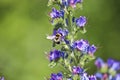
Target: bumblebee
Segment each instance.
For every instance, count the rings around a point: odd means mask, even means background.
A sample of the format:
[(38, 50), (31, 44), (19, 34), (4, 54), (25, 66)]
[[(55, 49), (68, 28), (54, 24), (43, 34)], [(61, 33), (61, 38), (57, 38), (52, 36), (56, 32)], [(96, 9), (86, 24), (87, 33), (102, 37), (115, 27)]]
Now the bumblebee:
[(55, 35), (54, 41), (56, 44), (60, 44), (60, 42), (62, 38), (62, 34), (58, 33)]

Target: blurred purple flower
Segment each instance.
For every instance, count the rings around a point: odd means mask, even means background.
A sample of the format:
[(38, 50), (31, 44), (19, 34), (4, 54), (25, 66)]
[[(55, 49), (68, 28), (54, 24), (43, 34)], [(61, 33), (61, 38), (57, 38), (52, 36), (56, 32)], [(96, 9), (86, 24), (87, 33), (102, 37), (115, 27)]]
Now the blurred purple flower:
[(116, 74), (115, 77), (115, 79), (113, 80), (120, 80), (120, 74)]
[(108, 67), (113, 70), (117, 70), (115, 71), (120, 70), (120, 62), (116, 61), (112, 59), (108, 59), (107, 62)]
[[(96, 73), (96, 77), (101, 80), (119, 80), (120, 78), (120, 74), (116, 73), (118, 72), (119, 69), (120, 71), (120, 62), (116, 61), (112, 59), (108, 59), (107, 62), (105, 62), (100, 58), (99, 58), (95, 61), (95, 66), (96, 64), (97, 68), (99, 68), (100, 72)], [(101, 72), (101, 69), (105, 69), (105, 67), (107, 71), (105, 72)]]
[(112, 59), (108, 59), (107, 61), (108, 67), (111, 67), (115, 61)]
[(120, 62), (116, 61), (112, 59), (108, 59), (107, 62), (108, 67), (113, 70), (117, 70), (116, 71), (120, 69)]
[(102, 79), (103, 75), (103, 74), (98, 72), (94, 75), (99, 79)]
[(95, 65), (98, 67), (96, 68), (100, 68), (103, 67), (105, 63), (104, 62), (101, 58), (97, 58), (95, 62)]
[[(116, 80), (114, 79), (112, 78), (114, 77), (110, 78), (110, 76), (112, 76), (106, 73), (99, 73), (99, 72), (95, 74), (95, 75), (98, 80)], [(108, 79), (108, 78), (109, 78), (110, 79)]]
[(120, 69), (120, 62), (114, 62), (112, 66), (111, 65), (111, 69), (116, 71)]
[(0, 77), (0, 80), (5, 80), (4, 77)]

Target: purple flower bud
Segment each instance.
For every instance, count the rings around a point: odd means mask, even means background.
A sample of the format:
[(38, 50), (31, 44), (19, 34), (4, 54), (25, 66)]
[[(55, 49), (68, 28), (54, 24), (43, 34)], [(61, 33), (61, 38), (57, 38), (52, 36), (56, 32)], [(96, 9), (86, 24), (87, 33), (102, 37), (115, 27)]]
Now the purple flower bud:
[(51, 76), (52, 77), (48, 80), (63, 80), (63, 76), (61, 72), (56, 74), (52, 73)]
[(96, 46), (92, 45), (93, 46), (89, 46), (88, 53), (93, 55), (96, 51), (97, 47), (96, 49)]
[(59, 11), (54, 8), (53, 7), (51, 14), (50, 12), (50, 17), (54, 19), (55, 18), (59, 18)]
[(54, 9), (56, 8), (52, 8), (52, 12), (50, 13), (50, 17), (53, 19), (57, 18), (61, 18), (62, 17), (63, 19), (64, 15), (64, 11), (63, 10), (59, 10), (61, 11)]
[(108, 59), (107, 61), (108, 67), (111, 67), (115, 61), (112, 59)]
[(87, 21), (85, 16), (80, 16), (80, 17), (76, 19), (76, 25), (80, 27), (84, 27)]
[(68, 0), (69, 4), (72, 8), (75, 8), (77, 3), (82, 3), (82, 0)]
[(68, 7), (69, 5), (68, 1), (70, 0), (62, 0), (62, 5)]
[(51, 52), (50, 50), (49, 56), (49, 60), (51, 61), (55, 60), (54, 61), (58, 60), (61, 56), (61, 51), (57, 50), (52, 50)]
[(72, 71), (73, 74), (76, 75), (74, 74), (79, 74), (83, 73), (84, 70), (80, 67), (78, 66), (73, 66)]
[(73, 8), (76, 8), (77, 3), (82, 3), (84, 1), (82, 0), (62, 0), (62, 2), (61, 2), (63, 6), (67, 7), (70, 6)]

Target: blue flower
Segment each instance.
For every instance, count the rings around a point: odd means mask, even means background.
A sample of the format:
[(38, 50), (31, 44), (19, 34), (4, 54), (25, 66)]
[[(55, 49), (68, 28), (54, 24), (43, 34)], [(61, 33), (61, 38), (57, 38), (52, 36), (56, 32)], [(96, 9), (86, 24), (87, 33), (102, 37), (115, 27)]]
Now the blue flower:
[(111, 67), (115, 61), (112, 59), (108, 59), (107, 61), (108, 67)]
[(56, 74), (52, 73), (51, 76), (52, 77), (48, 80), (62, 80), (63, 78), (63, 76), (61, 72)]
[(113, 80), (120, 80), (120, 74), (116, 74), (115, 79)]
[(62, 2), (61, 2), (63, 6), (64, 6), (68, 7), (69, 5), (68, 0), (62, 0)]
[(87, 53), (88, 52), (89, 44), (87, 40), (80, 39), (82, 40), (75, 41), (73, 44), (73, 48), (76, 48), (83, 53)]
[(63, 10), (59, 10), (61, 11), (54, 9), (56, 8), (52, 8), (52, 12), (50, 13), (50, 17), (53, 19), (59, 18), (63, 18), (64, 16), (64, 11)]
[(76, 41), (72, 44), (71, 49), (76, 49), (82, 52), (82, 54), (88, 54), (92, 56), (93, 56), (93, 55), (96, 51), (97, 47), (94, 45), (90, 46), (89, 42), (87, 40), (81, 39), (82, 40), (78, 40)]
[(68, 0), (69, 4), (72, 8), (75, 8), (77, 3), (82, 3), (84, 1), (82, 0)]
[(70, 6), (73, 8), (76, 8), (77, 3), (82, 3), (84, 1), (82, 0), (62, 0), (61, 2), (63, 6), (67, 7)]
[(116, 71), (120, 69), (120, 63), (118, 62), (114, 62), (112, 66), (111, 67), (112, 70), (116, 70)]
[(89, 46), (88, 53), (92, 55), (96, 52), (96, 48), (97, 49), (95, 45), (91, 45), (93, 46)]
[(85, 16), (80, 16), (80, 17), (75, 20), (77, 21), (75, 21), (77, 26), (80, 27), (84, 27), (87, 21)]
[(58, 30), (54, 30), (52, 36), (47, 36), (47, 39), (53, 40), (54, 42), (58, 44), (62, 41), (65, 41), (66, 43), (70, 43), (66, 40), (65, 39), (65, 38), (68, 34), (68, 30), (66, 29), (59, 28)]
[(61, 51), (57, 50), (54, 50), (50, 51), (49, 55), (49, 59), (50, 61), (54, 61), (58, 60), (61, 56)]
[(112, 59), (108, 59), (107, 62), (109, 68), (113, 70), (117, 70), (116, 71), (120, 69), (120, 62), (116, 61)]
[(72, 72), (74, 75), (77, 74), (82, 74), (84, 71), (84, 69), (78, 66), (73, 66), (72, 71)]

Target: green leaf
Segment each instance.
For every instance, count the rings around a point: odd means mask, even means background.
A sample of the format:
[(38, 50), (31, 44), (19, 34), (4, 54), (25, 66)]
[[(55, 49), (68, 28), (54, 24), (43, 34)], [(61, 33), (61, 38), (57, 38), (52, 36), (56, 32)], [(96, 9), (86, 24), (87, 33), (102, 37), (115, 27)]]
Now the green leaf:
[(48, 2), (48, 6), (54, 5), (53, 4), (53, 0), (49, 0)]
[(57, 18), (53, 20), (53, 24), (51, 24), (57, 27), (63, 27), (63, 24), (62, 23), (64, 22), (62, 18)]
[(115, 76), (117, 72), (115, 70), (111, 69), (110, 68), (108, 72), (113, 76)]
[(81, 4), (77, 4), (76, 7), (77, 9), (81, 9), (82, 10), (83, 9), (83, 5), (80, 3)]
[(48, 66), (52, 68), (56, 66), (57, 65), (53, 60)]
[(79, 75), (74, 75), (73, 78), (73, 80), (80, 80), (80, 79)]
[(107, 73), (108, 69), (108, 66), (105, 64), (100, 70), (101, 73)]

